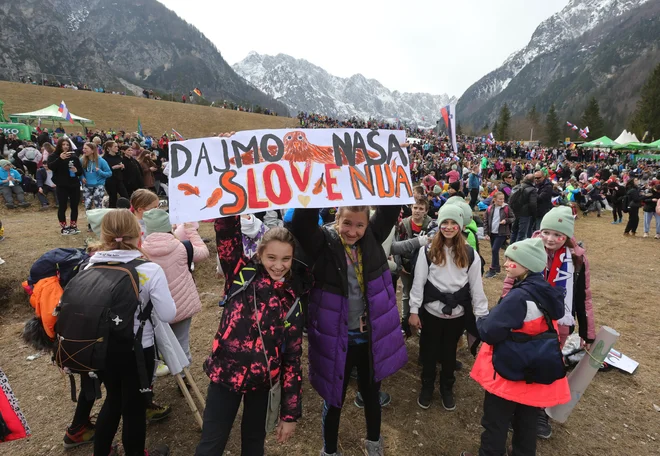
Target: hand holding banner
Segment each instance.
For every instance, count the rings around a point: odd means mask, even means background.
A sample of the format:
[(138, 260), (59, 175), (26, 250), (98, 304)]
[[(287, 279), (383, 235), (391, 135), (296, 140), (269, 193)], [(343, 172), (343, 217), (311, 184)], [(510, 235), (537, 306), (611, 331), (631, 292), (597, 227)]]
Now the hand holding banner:
[(395, 130), (305, 129), (299, 130), (260, 130), (239, 132), (230, 137), (199, 138), (170, 144), (171, 167), (170, 220), (177, 224), (213, 218), (258, 212), (272, 209), (361, 205), (383, 205), (408, 204), (412, 202), (412, 184), (407, 150), (402, 145), (405, 141), (405, 132)]

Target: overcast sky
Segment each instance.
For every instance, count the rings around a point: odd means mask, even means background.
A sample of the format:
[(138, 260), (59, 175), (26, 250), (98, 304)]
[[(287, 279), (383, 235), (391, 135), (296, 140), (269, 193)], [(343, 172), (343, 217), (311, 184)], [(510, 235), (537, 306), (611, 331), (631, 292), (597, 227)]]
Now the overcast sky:
[(569, 0), (382, 0), (378, 2), (363, 0), (336, 0), (321, 2), (304, 2), (289, 0), (268, 1), (158, 0), (205, 34), (218, 48), (230, 65), (240, 61), (251, 51), (272, 55), (282, 53), (307, 60), (338, 76), (347, 77), (357, 73), (378, 80), (389, 89), (410, 92), (444, 93), (459, 96), (473, 83), (499, 66), (511, 54), (526, 45), (539, 23), (564, 7)]

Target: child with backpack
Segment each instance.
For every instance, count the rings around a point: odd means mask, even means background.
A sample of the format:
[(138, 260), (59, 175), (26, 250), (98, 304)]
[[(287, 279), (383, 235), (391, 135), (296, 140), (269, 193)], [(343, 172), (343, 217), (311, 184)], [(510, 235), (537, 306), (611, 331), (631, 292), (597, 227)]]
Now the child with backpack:
[[(558, 339), (557, 322), (564, 314), (562, 292), (544, 280), (542, 273), (546, 267), (546, 255), (543, 242), (539, 238), (524, 240), (510, 245), (505, 252), (506, 261), (504, 265), (508, 279), (514, 281), (513, 287), (507, 295), (501, 299), (488, 316), (476, 320), (479, 333), (484, 343), (479, 352), (470, 376), (485, 389), (482, 424), (484, 431), (481, 436), (480, 456), (522, 455), (536, 455), (536, 424), (539, 407), (550, 407), (570, 401), (571, 397)], [(506, 442), (510, 425), (513, 429), (512, 448), (507, 451)], [(468, 452), (463, 452), (460, 456), (473, 456)]]
[(513, 212), (505, 202), (505, 195), (501, 192), (497, 192), (494, 196), (493, 203), (486, 211), (484, 227), (484, 233), (486, 237), (490, 242), (492, 255), (491, 264), (489, 270), (484, 277), (487, 278), (492, 278), (500, 273), (499, 251), (511, 234), (511, 228), (515, 220)]
[[(88, 266), (69, 282), (62, 296), (56, 330), (63, 339), (60, 343), (64, 349), (56, 351), (56, 361), (62, 367), (67, 367), (67, 359), (61, 353), (80, 353), (81, 358), (86, 352), (76, 342), (102, 335), (80, 334), (110, 325), (109, 334), (104, 338), (107, 342), (103, 369), (95, 373), (106, 388), (106, 397), (95, 424), (94, 455), (101, 456), (116, 454), (113, 441), (120, 419), (123, 419), (123, 445), (126, 456), (168, 456), (170, 451), (166, 445), (159, 445), (150, 451), (145, 451), (146, 425), (146, 412), (149, 401), (149, 388), (156, 358), (152, 325), (150, 316), (152, 307), (159, 320), (170, 323), (176, 316), (176, 307), (169, 290), (164, 270), (155, 263), (147, 261), (139, 247), (141, 241), (140, 226), (129, 210), (118, 209), (105, 212), (101, 225), (101, 244), (98, 251), (90, 258)], [(90, 360), (77, 361), (87, 366), (98, 360), (90, 355)], [(115, 316), (105, 324), (101, 315)], [(108, 311), (94, 312), (102, 306)]]
[(170, 291), (177, 307), (177, 315), (170, 325), (189, 361), (193, 362), (190, 352), (189, 333), (193, 316), (201, 311), (201, 301), (190, 268), (188, 250), (191, 250), (190, 260), (196, 262), (202, 261), (209, 257), (209, 251), (192, 223), (187, 223), (182, 226), (187, 238), (181, 241), (173, 234), (168, 212), (160, 209), (153, 209), (142, 214), (146, 229), (146, 236), (141, 247), (150, 260), (158, 264), (164, 270)]
[(341, 413), (352, 369), (356, 365), (358, 374), (358, 387), (364, 406), (367, 431), (363, 449), (368, 456), (383, 455), (384, 443), (381, 433), (381, 405), (379, 392), (382, 380), (396, 372), (406, 364), (407, 356), (389, 266), (382, 245), (398, 220), (401, 206), (378, 206), (370, 220), (368, 206), (339, 207), (334, 225), (318, 227), (319, 209), (295, 209), (291, 230), (307, 255), (313, 259), (314, 284), (309, 301), (308, 329), (310, 382), (324, 400), (323, 415), (323, 435), (324, 445), (321, 456), (338, 456), (338, 436)]
[(151, 191), (146, 189), (139, 189), (134, 191), (130, 198), (131, 210), (138, 221), (141, 228), (141, 238), (143, 242), (146, 238), (146, 226), (143, 217), (144, 213), (150, 210), (158, 208), (159, 204), (159, 199), (157, 195)]
[[(565, 206), (559, 206), (550, 210), (543, 218), (540, 225), (540, 231), (534, 233), (532, 238), (540, 238), (543, 242), (546, 252), (546, 267), (544, 271), (544, 278), (551, 286), (565, 290), (564, 305), (565, 312), (558, 319), (558, 332), (561, 347), (578, 323), (580, 338), (588, 349), (596, 338), (595, 323), (590, 285), (590, 270), (585, 248), (578, 244), (574, 237), (574, 227), (575, 223), (571, 209)], [(552, 429), (546, 414), (542, 409), (539, 413), (537, 435), (541, 438), (550, 438), (552, 434)], [(504, 282), (503, 296), (507, 294), (514, 284), (514, 279), (507, 277)]]
[(439, 359), (442, 366), (440, 374), (440, 391), (443, 407), (450, 412), (456, 408), (453, 392), (453, 386), (455, 382), (456, 354), (458, 340), (466, 329), (472, 334), (476, 333), (475, 318), (488, 315), (488, 303), (483, 288), (480, 268), (481, 260), (472, 247), (467, 245), (461, 233), (464, 223), (463, 211), (456, 205), (446, 205), (439, 211), (438, 218), (439, 230), (435, 235), (428, 251), (420, 251), (415, 268), (415, 274), (410, 296), (410, 326), (415, 329), (422, 329), (420, 340), (420, 351), (422, 363), (422, 388), (418, 400), (418, 405), (425, 410), (431, 405), (436, 377), (436, 364)]
[(299, 297), (306, 292), (299, 285), (302, 277), (291, 273), (294, 257), (295, 241), (290, 232), (283, 227), (274, 227), (265, 233), (254, 257), (248, 258), (244, 253), (240, 216), (216, 219), (215, 226), (218, 255), (226, 278), (224, 310), (213, 344), (212, 352), (204, 364), (204, 370), (210, 378), (201, 439), (195, 452), (195, 456), (215, 456), (223, 453), (241, 402), (243, 402), (243, 415), (241, 427), (241, 454), (263, 455), (266, 432), (274, 430), (279, 417), (276, 433), (278, 442), (285, 443), (295, 431), (297, 420), (302, 416), (302, 369), (301, 365), (303, 317), (299, 305)]

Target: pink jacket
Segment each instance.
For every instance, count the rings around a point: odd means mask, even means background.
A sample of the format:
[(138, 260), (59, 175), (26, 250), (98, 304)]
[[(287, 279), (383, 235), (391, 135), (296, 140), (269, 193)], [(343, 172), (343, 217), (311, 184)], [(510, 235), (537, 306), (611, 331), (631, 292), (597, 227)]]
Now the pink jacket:
[[(582, 273), (584, 277), (584, 289), (579, 291), (574, 287), (574, 297), (580, 293), (584, 299), (584, 304), (573, 301), (573, 309), (577, 316), (577, 321), (586, 321), (586, 327), (580, 327), (580, 337), (584, 340), (590, 342), (594, 340), (596, 336), (592, 297), (590, 286), (590, 268), (585, 249), (578, 244), (574, 237), (572, 240), (575, 247), (572, 251), (574, 258), (578, 257), (582, 259), (583, 263)], [(505, 296), (512, 288), (514, 281), (508, 277), (504, 280), (502, 296)], [(568, 335), (568, 328), (562, 328), (560, 324), (560, 338), (563, 343)], [(536, 231), (531, 238), (535, 238), (540, 236), (540, 231)]]
[(201, 311), (201, 303), (194, 280), (188, 269), (186, 248), (181, 241), (190, 240), (193, 246), (193, 261), (198, 262), (210, 257), (208, 249), (200, 237), (196, 228), (185, 229), (181, 224), (175, 232), (180, 239), (169, 233), (152, 233), (143, 241), (142, 248), (151, 261), (161, 266), (165, 273), (170, 291), (176, 305), (177, 311), (173, 324), (189, 318)]

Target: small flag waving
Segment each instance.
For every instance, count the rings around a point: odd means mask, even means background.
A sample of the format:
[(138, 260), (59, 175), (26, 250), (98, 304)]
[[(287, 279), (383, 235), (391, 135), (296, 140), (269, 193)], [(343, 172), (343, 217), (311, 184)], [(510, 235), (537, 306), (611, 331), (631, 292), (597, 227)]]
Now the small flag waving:
[(138, 116), (137, 130), (140, 137), (143, 137), (143, 132), (141, 122)]
[(183, 141), (184, 139), (184, 137), (178, 132), (173, 128), (172, 127), (172, 131), (177, 141)]
[(490, 132), (486, 139), (486, 143), (490, 145), (496, 144), (495, 143), (495, 141), (493, 133), (492, 132)]
[(64, 101), (62, 100), (58, 110), (63, 118), (70, 122), (72, 125), (75, 121), (73, 120), (69, 111)]
[(197, 88), (194, 88), (193, 92), (200, 97), (202, 96), (202, 93), (200, 89), (196, 87)]

